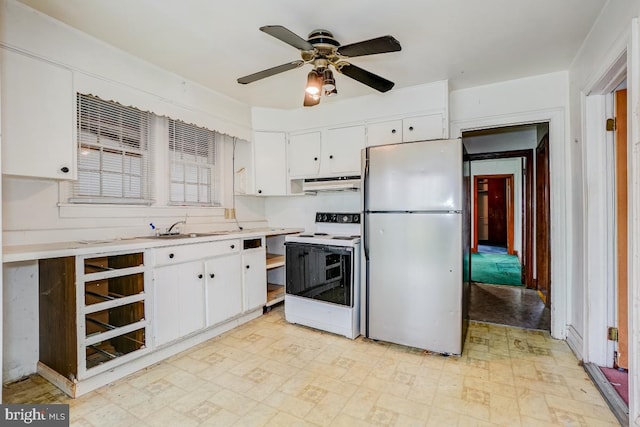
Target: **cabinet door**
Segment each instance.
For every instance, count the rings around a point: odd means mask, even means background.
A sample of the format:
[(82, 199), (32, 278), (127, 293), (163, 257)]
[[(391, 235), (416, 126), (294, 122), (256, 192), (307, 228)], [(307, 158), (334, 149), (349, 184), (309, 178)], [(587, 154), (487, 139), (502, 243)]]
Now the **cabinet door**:
[(178, 302), (179, 265), (170, 266), (155, 268), (153, 273), (154, 281), (153, 317), (152, 321), (156, 347), (176, 339), (180, 336), (180, 330), (179, 323), (180, 315)]
[(179, 276), (180, 281), (178, 284), (178, 301), (180, 317), (180, 336), (186, 335), (205, 327), (204, 282), (204, 264), (201, 260), (178, 265), (180, 269)]
[(267, 285), (266, 280), (266, 252), (264, 247), (243, 251), (242, 256), (243, 279), (244, 297), (244, 312), (255, 308), (264, 306), (266, 302)]
[(290, 178), (295, 178), (312, 177), (317, 176), (320, 170), (321, 142), (321, 136), (320, 132), (312, 132), (303, 134), (290, 135), (288, 146), (288, 172)]
[(349, 127), (331, 129), (327, 130), (326, 149), (323, 155), (329, 166), (327, 172), (332, 175), (339, 175), (343, 174), (356, 175), (360, 175), (361, 163), (361, 151), (365, 146), (365, 127), (362, 125)]
[(155, 268), (154, 271), (154, 315), (153, 320), (156, 346), (172, 341), (204, 327), (205, 323), (204, 302), (204, 264), (200, 261)]
[(241, 260), (238, 254), (214, 258), (206, 261), (206, 296), (207, 326), (211, 326), (230, 318), (242, 312), (242, 283)]
[(281, 132), (255, 132), (254, 137), (254, 160), (255, 184), (256, 194), (261, 195), (286, 195), (286, 142), (285, 133)]
[(402, 143), (402, 120), (393, 120), (384, 122), (372, 123), (367, 125), (367, 146), (372, 146), (397, 143)]
[(445, 137), (444, 128), (444, 122), (443, 115), (440, 113), (413, 117), (403, 119), (403, 142), (421, 141), (424, 140), (440, 139)]
[(0, 74), (2, 91), (2, 174), (57, 179), (76, 179), (75, 159), (76, 146), (74, 139), (74, 96), (71, 71), (43, 61), (4, 49), (0, 49), (2, 57)]

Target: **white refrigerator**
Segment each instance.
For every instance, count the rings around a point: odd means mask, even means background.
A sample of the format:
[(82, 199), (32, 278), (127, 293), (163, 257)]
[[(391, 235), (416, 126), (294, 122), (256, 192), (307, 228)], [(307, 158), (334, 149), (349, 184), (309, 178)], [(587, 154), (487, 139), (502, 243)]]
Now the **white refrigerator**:
[(461, 354), (468, 320), (469, 279), (470, 275), (469, 238), (469, 184), (468, 163), (463, 161), (464, 150), (460, 139), (426, 141), (370, 147), (363, 150), (363, 246), (365, 271), (362, 292), (365, 302), (365, 310), (363, 314), (364, 334), (369, 338), (414, 347), (445, 354)]

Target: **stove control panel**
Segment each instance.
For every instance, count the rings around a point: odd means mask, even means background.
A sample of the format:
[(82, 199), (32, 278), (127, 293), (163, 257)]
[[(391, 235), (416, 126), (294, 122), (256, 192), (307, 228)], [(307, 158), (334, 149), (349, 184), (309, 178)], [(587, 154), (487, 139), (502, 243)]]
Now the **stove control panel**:
[(318, 223), (328, 223), (351, 224), (360, 224), (360, 213), (327, 213), (317, 212), (315, 222)]

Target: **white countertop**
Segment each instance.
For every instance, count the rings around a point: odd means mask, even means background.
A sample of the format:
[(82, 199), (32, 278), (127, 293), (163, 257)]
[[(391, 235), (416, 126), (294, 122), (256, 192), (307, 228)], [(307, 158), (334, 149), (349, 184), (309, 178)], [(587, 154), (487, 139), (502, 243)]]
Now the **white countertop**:
[(211, 235), (191, 237), (186, 233), (180, 238), (139, 237), (85, 241), (76, 241), (36, 244), (3, 246), (3, 263), (72, 256), (110, 252), (143, 250), (149, 248), (208, 242), (241, 238), (269, 236), (298, 233), (305, 229), (291, 228), (272, 228), (266, 227), (241, 230), (227, 231), (213, 231)]

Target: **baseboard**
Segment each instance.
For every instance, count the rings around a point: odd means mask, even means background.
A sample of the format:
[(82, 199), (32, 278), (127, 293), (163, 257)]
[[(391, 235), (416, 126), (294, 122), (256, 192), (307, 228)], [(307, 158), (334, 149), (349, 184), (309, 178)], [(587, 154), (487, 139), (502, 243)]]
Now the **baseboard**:
[(567, 330), (567, 334), (566, 341), (572, 351), (578, 360), (583, 360), (583, 338), (576, 330), (572, 325), (568, 325)]

